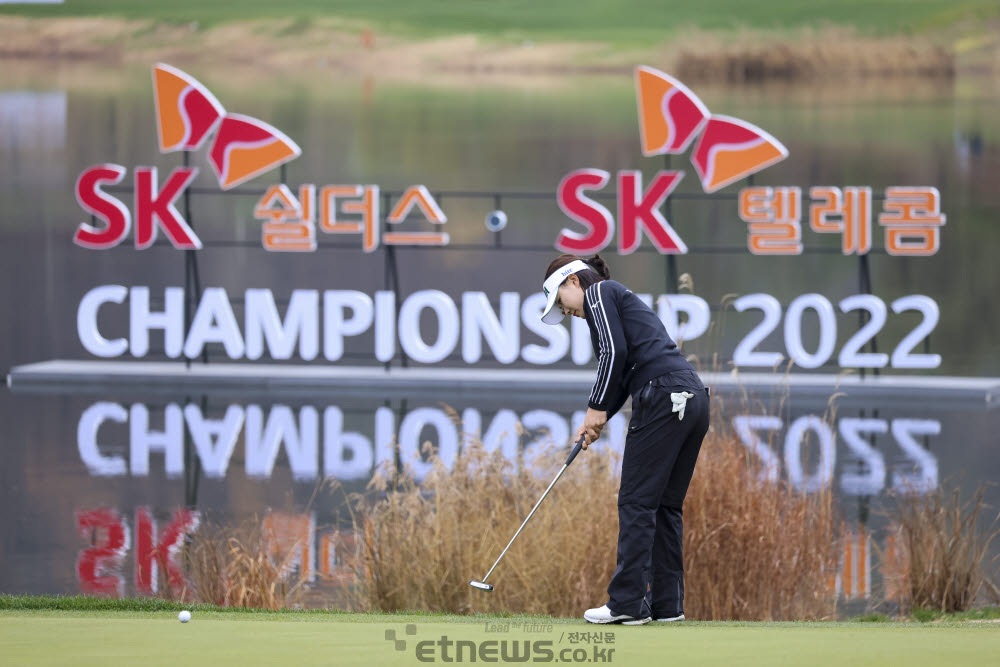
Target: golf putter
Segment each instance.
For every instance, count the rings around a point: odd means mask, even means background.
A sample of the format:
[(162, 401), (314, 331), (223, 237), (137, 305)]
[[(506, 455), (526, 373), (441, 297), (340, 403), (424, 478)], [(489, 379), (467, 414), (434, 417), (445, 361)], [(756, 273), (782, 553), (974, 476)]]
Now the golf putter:
[(497, 566), (540, 505), (550, 491), (570, 464), (571, 464), (582, 448), (585, 436), (581, 436), (570, 453), (565, 463), (532, 509), (499, 557), (484, 577), (480, 580), (470, 580), (469, 585), (475, 588), (486, 591), (494, 591), (494, 586), (485, 582)]

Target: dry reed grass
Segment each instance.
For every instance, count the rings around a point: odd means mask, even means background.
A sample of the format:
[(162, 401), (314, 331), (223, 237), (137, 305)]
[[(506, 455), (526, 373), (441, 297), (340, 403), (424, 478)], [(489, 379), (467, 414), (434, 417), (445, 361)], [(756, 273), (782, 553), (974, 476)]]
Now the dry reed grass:
[[(578, 457), (491, 576), (496, 591), (486, 594), (468, 586), (468, 580), (485, 574), (562, 464), (565, 451), (551, 445), (532, 462), (506, 460), (500, 452), (487, 452), (478, 440), (468, 436), (454, 466), (448, 470), (426, 442), (424, 454), (435, 466), (419, 485), (410, 470), (380, 469), (373, 478), (368, 495), (351, 497), (354, 531), (339, 535), (336, 547), (354, 580), (340, 581), (337, 590), (344, 605), (357, 609), (527, 613), (573, 616), (606, 600), (605, 588), (615, 567), (619, 454), (596, 447)], [(705, 441), (685, 504), (686, 615), (700, 619), (777, 620), (831, 618), (837, 613), (834, 583), (838, 562), (841, 524), (830, 489), (805, 495), (783, 482), (763, 482), (762, 470), (735, 433), (718, 418)], [(949, 612), (968, 610), (982, 593), (1000, 601), (1000, 591), (986, 570), (1000, 515), (984, 531), (978, 530), (985, 506), (981, 487), (970, 502), (962, 505), (957, 491), (899, 495), (886, 515), (895, 524), (882, 560), (886, 598), (902, 602), (901, 609), (920, 607)], [(301, 573), (291, 569), (299, 542), (279, 544), (256, 517), (236, 527), (205, 521), (183, 550), (187, 582), (179, 591), (172, 587), (162, 562), (158, 568), (160, 597), (230, 606), (276, 608), (302, 604), (306, 593)]]
[[(462, 613), (499, 611), (575, 616), (606, 601), (606, 587), (614, 569), (617, 537), (618, 455), (593, 449), (579, 455), (491, 576), (496, 591), (487, 594), (469, 587), (468, 579), (481, 577), (491, 566), (563, 462), (562, 451), (550, 451), (529, 471), (485, 450), (471, 437), (450, 472), (436, 458), (433, 472), (418, 486), (408, 472), (380, 471), (372, 482), (378, 498), (362, 503), (357, 514), (356, 605), (364, 609), (419, 609)], [(717, 423), (706, 438), (685, 505), (686, 614), (698, 619), (811, 619), (831, 616), (836, 606), (832, 582), (837, 562), (837, 525), (830, 492), (805, 495), (783, 484), (760, 483), (758, 467), (748, 459), (744, 446), (732, 431)]]
[[(176, 599), (210, 603), (220, 606), (275, 609), (298, 606), (303, 591), (301, 574), (291, 568), (289, 563), (296, 553), (294, 547), (275, 557), (274, 543), (269, 541), (258, 517), (252, 517), (234, 528), (217, 522), (204, 522), (185, 547), (183, 560), (187, 576), (187, 584), (184, 590), (176, 592)], [(172, 592), (166, 592), (165, 597), (173, 598)]]
[(418, 486), (406, 472), (398, 478), (396, 488), (390, 488), (392, 472), (379, 471), (372, 484), (382, 497), (358, 512), (357, 602), (360, 607), (386, 610), (424, 609), (462, 613), (506, 611), (566, 615), (591, 605), (602, 593), (614, 568), (617, 514), (613, 455), (585, 451), (558, 483), (488, 581), (497, 587), (492, 594), (470, 588), (468, 579), (483, 577), (562, 464), (562, 452), (549, 451), (538, 458), (551, 462), (517, 469), (498, 452), (487, 453), (477, 441), (464, 447), (451, 472), (436, 458), (433, 471)]
[(905, 77), (925, 77), (947, 79), (954, 76), (956, 68), (956, 55), (947, 40), (931, 40), (900, 35), (881, 37), (865, 35), (849, 28), (827, 26), (819, 29), (806, 29), (784, 33), (743, 32), (725, 39), (709, 34), (703, 35), (711, 46), (706, 46), (705, 41), (679, 44), (674, 47), (672, 72), (684, 81), (724, 81), (732, 83), (750, 83), (773, 80), (802, 81)]
[(1000, 590), (992, 579), (988, 561), (992, 541), (1000, 534), (1000, 514), (983, 530), (982, 516), (986, 508), (984, 501), (984, 487), (980, 486), (970, 500), (963, 503), (957, 488), (947, 492), (941, 489), (925, 494), (899, 494), (890, 515), (894, 522), (895, 540), (900, 552), (888, 560), (894, 562), (887, 588), (897, 591), (901, 609), (924, 608), (947, 612), (965, 611), (971, 607), (981, 595), (988, 595), (995, 601), (1000, 600)]
[(684, 539), (686, 594), (685, 611), (692, 618), (758, 620), (813, 619), (832, 617), (835, 613), (835, 591), (831, 583), (836, 574), (840, 523), (830, 489), (811, 494), (801, 493), (784, 482), (762, 483), (758, 464), (749, 460), (746, 449), (733, 433), (715, 434), (706, 438), (685, 504)]

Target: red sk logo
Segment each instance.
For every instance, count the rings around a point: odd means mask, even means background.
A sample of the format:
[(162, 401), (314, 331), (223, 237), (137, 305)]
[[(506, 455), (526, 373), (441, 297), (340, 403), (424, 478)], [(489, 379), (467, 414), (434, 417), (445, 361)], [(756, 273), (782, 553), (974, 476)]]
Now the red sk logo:
[(743, 120), (721, 115), (712, 115), (693, 151), (691, 159), (699, 175), (705, 193), (714, 192), (729, 184), (744, 178), (788, 157), (788, 150), (775, 138), (763, 130)]
[(636, 84), (642, 154), (646, 156), (683, 153), (708, 120), (709, 111), (697, 96), (681, 82), (658, 70), (647, 66), (639, 66), (636, 70)]
[(301, 149), (289, 138), (273, 126), (254, 118), (237, 114), (228, 114), (223, 120), (209, 155), (209, 160), (213, 167), (223, 190), (227, 190), (238, 185), (297, 157), (301, 154)]
[(209, 90), (184, 72), (163, 63), (158, 63), (153, 70), (154, 95), (160, 151), (164, 153), (181, 150), (197, 150), (215, 128), (225, 112), (224, 108)]

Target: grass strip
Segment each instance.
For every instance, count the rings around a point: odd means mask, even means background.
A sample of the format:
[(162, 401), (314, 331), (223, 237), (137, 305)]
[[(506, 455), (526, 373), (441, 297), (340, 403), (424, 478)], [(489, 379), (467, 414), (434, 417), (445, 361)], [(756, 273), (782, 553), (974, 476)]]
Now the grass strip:
[[(463, 615), (413, 610), (394, 612), (375, 611), (361, 613), (335, 609), (267, 609), (219, 606), (210, 604), (180, 602), (148, 597), (116, 599), (85, 596), (31, 595), (0, 594), (0, 611), (126, 612), (131, 613), (176, 612), (183, 610), (247, 616), (299, 616), (368, 618), (372, 620), (421, 619), (454, 622), (465, 621), (479, 623), (485, 620), (504, 622), (575, 623), (581, 619), (565, 618), (542, 615), (499, 613)], [(845, 619), (846, 623), (886, 623), (893, 624), (913, 622), (928, 623), (936, 622), (941, 623), (1000, 620), (1000, 606), (984, 606), (957, 613), (946, 613), (931, 609), (915, 608), (909, 616), (899, 618), (880, 613), (868, 613)], [(812, 625), (838, 625), (838, 622), (799, 622), (765, 623), (777, 626)], [(711, 624), (742, 626), (758, 625), (763, 623), (732, 621), (722, 621)], [(685, 625), (706, 624), (710, 622), (688, 621)]]
[(778, 1), (756, 5), (737, 0), (704, 0), (698, 3), (663, 3), (658, 0), (620, 0), (613, 4), (598, 0), (550, 0), (541, 3), (527, 0), (455, 3), (451, 0), (426, 0), (416, 3), (399, 0), (287, 0), (279, 4), (264, 0), (207, 3), (194, 0), (175, 0), (169, 3), (139, 2), (132, 0), (75, 0), (59, 4), (0, 6), (0, 12), (42, 17), (102, 16), (184, 23), (196, 22), (203, 27), (251, 19), (290, 20), (289, 30), (305, 30), (316, 17), (334, 17), (371, 25), (378, 29), (411, 34), (458, 34), (472, 32), (486, 34), (575, 40), (658, 40), (692, 26), (705, 30), (733, 31), (742, 28), (780, 30), (831, 25), (852, 26), (863, 32), (878, 34), (908, 34), (964, 22), (983, 21), (998, 17), (1000, 6), (989, 0), (906, 0), (815, 0), (809, 3)]

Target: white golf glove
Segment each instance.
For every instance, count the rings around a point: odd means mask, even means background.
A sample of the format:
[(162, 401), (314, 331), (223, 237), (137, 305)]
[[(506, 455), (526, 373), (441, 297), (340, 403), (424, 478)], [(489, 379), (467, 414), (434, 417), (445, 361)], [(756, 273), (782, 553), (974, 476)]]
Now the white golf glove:
[(671, 393), (670, 397), (673, 404), (672, 412), (678, 413), (678, 419), (683, 421), (687, 400), (694, 397), (694, 394), (687, 392), (681, 392), (677, 393)]

